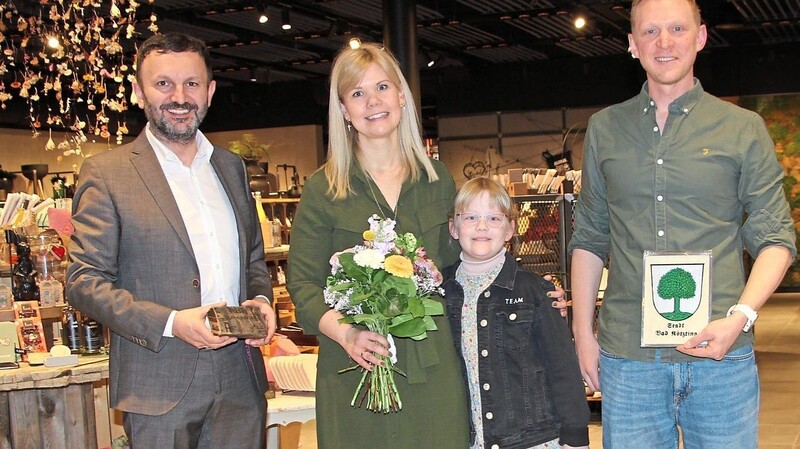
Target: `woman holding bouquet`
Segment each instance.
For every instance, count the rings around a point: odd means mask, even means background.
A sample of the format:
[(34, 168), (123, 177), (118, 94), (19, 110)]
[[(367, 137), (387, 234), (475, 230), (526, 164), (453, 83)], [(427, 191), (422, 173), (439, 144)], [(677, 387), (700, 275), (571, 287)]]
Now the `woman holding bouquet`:
[[(433, 317), (438, 329), (419, 341), (395, 337), (393, 346), (380, 334), (339, 322), (342, 314), (329, 308), (322, 298), (327, 276), (332, 273), (329, 261), (333, 254), (363, 243), (362, 234), (373, 214), (396, 221), (396, 232), (410, 232), (422, 241), (429, 257), (440, 267), (456, 262), (459, 248), (451, 242), (448, 229), (448, 216), (455, 192), (453, 180), (444, 165), (427, 157), (420, 136), (419, 123), (412, 95), (396, 61), (389, 51), (369, 42), (356, 49), (345, 48), (337, 57), (332, 68), (329, 114), (329, 150), (327, 162), (306, 183), (293, 226), (288, 275), (288, 289), (295, 304), (298, 321), (307, 334), (317, 334), (320, 342), (316, 393), (318, 445), (321, 449), (362, 448), (416, 449), (420, 448), (463, 449), (469, 447), (467, 396), (448, 322), (443, 316)], [(397, 359), (395, 366), (405, 374), (394, 376), (403, 407), (397, 413), (382, 414), (351, 406), (351, 399), (361, 377), (357, 370), (339, 374), (342, 369), (355, 364), (369, 370), (391, 352)]]

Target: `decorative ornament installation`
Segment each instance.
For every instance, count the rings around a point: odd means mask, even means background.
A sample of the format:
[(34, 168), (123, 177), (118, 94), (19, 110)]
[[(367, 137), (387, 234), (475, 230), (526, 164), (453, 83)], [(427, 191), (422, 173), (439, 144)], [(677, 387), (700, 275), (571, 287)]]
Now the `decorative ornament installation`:
[[(136, 14), (141, 1), (152, 4), (155, 0), (16, 0), (7, 0), (0, 3), (0, 106), (4, 111), (13, 101), (24, 101), (27, 105), (29, 122), (35, 138), (39, 136), (43, 127), (47, 127), (49, 138), (44, 148), (49, 151), (58, 150), (65, 156), (83, 156), (81, 145), (88, 141), (87, 134), (109, 140), (115, 135), (118, 146), (128, 132), (126, 113), (131, 103), (127, 100), (130, 83), (135, 79), (134, 62), (138, 32)], [(156, 16), (152, 12), (147, 19), (149, 32), (157, 33)], [(53, 127), (67, 134), (57, 145), (52, 136)]]

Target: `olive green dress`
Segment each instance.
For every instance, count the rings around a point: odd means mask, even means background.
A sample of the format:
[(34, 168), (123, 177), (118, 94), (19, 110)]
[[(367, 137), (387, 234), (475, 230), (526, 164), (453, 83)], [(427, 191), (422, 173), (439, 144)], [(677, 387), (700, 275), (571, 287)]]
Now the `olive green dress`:
[[(319, 449), (375, 448), (408, 449), (466, 449), (469, 445), (469, 426), (466, 390), (448, 322), (445, 316), (435, 317), (438, 328), (423, 341), (395, 338), (398, 360), (397, 365), (408, 377), (394, 374), (403, 407), (398, 413), (381, 414), (349, 405), (361, 376), (359, 368), (339, 375), (340, 370), (355, 364), (340, 346), (320, 333), (318, 326), (321, 316), (329, 310), (323, 299), (322, 291), (330, 271), (329, 259), (333, 253), (363, 243), (362, 234), (369, 226), (367, 219), (375, 213), (391, 219), (394, 215), (374, 183), (371, 190), (362, 170), (355, 165), (351, 171), (351, 184), (355, 193), (342, 200), (332, 201), (327, 194), (328, 183), (322, 171), (317, 171), (306, 183), (293, 225), (288, 266), (288, 289), (296, 308), (297, 319), (306, 334), (316, 334), (320, 342), (316, 394), (316, 411)], [(418, 183), (404, 182), (397, 207), (396, 232), (411, 232), (421, 239), (429, 255), (440, 269), (456, 261), (460, 248), (449, 236), (448, 219), (455, 191), (453, 179), (440, 162), (432, 160), (439, 176), (438, 182), (429, 183), (424, 171)]]

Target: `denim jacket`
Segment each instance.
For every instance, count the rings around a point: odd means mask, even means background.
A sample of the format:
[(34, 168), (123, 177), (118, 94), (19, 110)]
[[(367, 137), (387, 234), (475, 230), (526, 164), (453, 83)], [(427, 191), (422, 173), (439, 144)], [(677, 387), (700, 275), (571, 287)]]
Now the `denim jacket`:
[[(559, 437), (561, 443), (576, 446), (588, 445), (588, 428), (589, 412), (577, 358), (569, 330), (558, 310), (553, 308), (546, 292), (555, 288), (538, 275), (520, 269), (511, 255), (507, 253), (504, 266), (489, 288), (482, 293), (478, 303), (476, 320), (478, 324), (479, 373), (485, 448), (497, 448), (526, 449)], [(464, 301), (463, 288), (454, 278), (459, 262), (443, 270), (447, 313), (463, 368), (464, 360), (461, 351), (461, 313)], [(466, 368), (461, 371), (466, 381)], [(472, 439), (474, 444), (475, 433), (473, 428)]]

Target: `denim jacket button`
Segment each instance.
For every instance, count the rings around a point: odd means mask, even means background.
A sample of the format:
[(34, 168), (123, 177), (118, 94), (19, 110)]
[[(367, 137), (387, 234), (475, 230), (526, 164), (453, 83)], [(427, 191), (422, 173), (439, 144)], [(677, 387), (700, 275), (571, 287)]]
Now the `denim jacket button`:
[(513, 321), (516, 320), (517, 316), (515, 313), (513, 313), (509, 315), (509, 320)]
[(499, 445), (495, 444), (494, 443), (491, 447), (491, 449), (498, 449), (500, 448)]
[(493, 419), (493, 413), (491, 412), (487, 412), (485, 415), (486, 419), (489, 420)]
[(487, 357), (488, 355), (488, 350), (484, 349), (481, 351), (481, 355), (484, 357)]
[(487, 298), (490, 296), (490, 292), (488, 290), (484, 292), (484, 297), (488, 297)]
[(482, 327), (486, 327), (488, 325), (488, 321), (486, 319), (482, 319), (480, 322), (480, 326)]
[(484, 383), (483, 385), (483, 389), (487, 391), (490, 390), (490, 384), (488, 383)]

